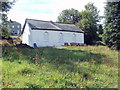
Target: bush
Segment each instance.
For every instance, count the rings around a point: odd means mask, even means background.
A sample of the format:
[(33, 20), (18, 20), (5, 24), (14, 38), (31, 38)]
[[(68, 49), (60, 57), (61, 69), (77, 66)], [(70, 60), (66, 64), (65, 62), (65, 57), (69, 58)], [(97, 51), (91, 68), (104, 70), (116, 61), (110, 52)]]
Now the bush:
[(11, 34), (11, 30), (7, 28), (4, 26), (1, 28), (0, 38), (1, 37), (4, 39), (9, 39)]
[(18, 73), (24, 75), (33, 73), (33, 70), (30, 68), (23, 68), (22, 70), (18, 71)]

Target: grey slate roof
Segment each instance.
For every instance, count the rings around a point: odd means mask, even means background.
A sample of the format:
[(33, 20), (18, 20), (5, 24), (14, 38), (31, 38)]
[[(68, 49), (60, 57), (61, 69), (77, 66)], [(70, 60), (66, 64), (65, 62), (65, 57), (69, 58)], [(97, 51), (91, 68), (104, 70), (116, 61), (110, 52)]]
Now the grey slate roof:
[(84, 32), (73, 24), (57, 23), (58, 22), (46, 21), (32, 19), (26, 19), (25, 23), (23, 27), (23, 32), (26, 24), (27, 22), (29, 26), (32, 30), (48, 30), (57, 31), (61, 31), (74, 32), (82, 33)]
[(84, 32), (81, 30), (73, 24), (69, 24), (59, 23), (55, 23), (55, 25), (63, 30), (73, 31), (77, 31)]
[(29, 27), (33, 28), (46, 29), (57, 29), (55, 27), (51, 25), (48, 21), (36, 20), (31, 19), (27, 19), (28, 24), (32, 26)]

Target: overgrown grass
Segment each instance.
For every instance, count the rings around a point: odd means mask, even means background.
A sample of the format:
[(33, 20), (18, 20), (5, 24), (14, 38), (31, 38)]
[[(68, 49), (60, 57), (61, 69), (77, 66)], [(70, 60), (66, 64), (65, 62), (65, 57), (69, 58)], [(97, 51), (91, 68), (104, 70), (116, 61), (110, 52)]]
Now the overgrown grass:
[(33, 49), (22, 48), (10, 47), (3, 47), (2, 70), (2, 81), (0, 81), (3, 85), (2, 84), (1, 88), (117, 88), (118, 86), (118, 52), (116, 51), (111, 50), (104, 46), (82, 46), (78, 47), (49, 47)]

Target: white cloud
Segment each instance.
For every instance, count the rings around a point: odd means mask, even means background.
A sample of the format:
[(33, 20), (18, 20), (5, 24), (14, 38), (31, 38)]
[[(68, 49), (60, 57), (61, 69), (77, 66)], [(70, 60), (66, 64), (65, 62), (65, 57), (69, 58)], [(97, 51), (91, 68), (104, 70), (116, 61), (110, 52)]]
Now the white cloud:
[[(62, 10), (67, 9), (73, 8), (79, 10), (77, 11), (81, 11), (84, 10), (84, 6), (90, 2), (91, 2), (95, 3), (93, 4), (99, 9), (97, 10), (104, 11), (104, 7), (103, 9), (104, 5), (104, 3), (102, 3), (106, 1), (104, 0), (99, 0), (101, 1), (93, 0), (66, 0), (62, 1), (62, 0), (61, 1), (59, 0), (59, 3), (58, 0), (56, 0), (56, 3), (54, 7), (56, 8), (56, 11), (61, 12)], [(101, 15), (103, 13), (102, 11)]]
[(13, 9), (11, 9), (8, 15), (9, 19), (11, 19), (19, 22), (23, 25), (26, 18), (37, 19), (41, 20), (45, 20), (50, 21), (48, 20), (56, 21), (57, 19), (57, 17), (62, 10), (67, 9), (73, 8), (79, 10), (77, 11), (82, 11), (84, 9), (84, 5), (85, 5), (90, 2), (93, 2), (97, 8), (101, 11), (100, 14), (102, 15), (104, 10), (103, 5), (104, 0), (97, 1), (95, 0), (35, 0), (37, 1), (33, 0), (17, 0), (19, 1), (15, 3), (15, 6), (13, 6)]
[(9, 19), (12, 19), (13, 21), (17, 21), (21, 23), (23, 25), (25, 21), (26, 18), (33, 19), (43, 20), (50, 21), (50, 20), (55, 21), (55, 16), (57, 18), (55, 14), (47, 14), (43, 13), (39, 14), (32, 14), (27, 12), (21, 11), (11, 10), (9, 14), (8, 13)]

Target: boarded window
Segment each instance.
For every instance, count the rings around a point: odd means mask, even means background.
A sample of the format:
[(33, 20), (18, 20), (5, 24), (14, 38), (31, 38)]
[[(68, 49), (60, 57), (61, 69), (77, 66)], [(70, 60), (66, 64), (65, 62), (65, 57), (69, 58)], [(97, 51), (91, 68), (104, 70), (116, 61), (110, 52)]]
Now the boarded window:
[(59, 42), (63, 42), (63, 34), (61, 32), (59, 35)]
[(44, 34), (44, 41), (48, 42), (49, 40), (49, 34), (50, 33), (46, 32)]
[(73, 42), (76, 42), (76, 34), (73, 34), (73, 38), (72, 36)]

